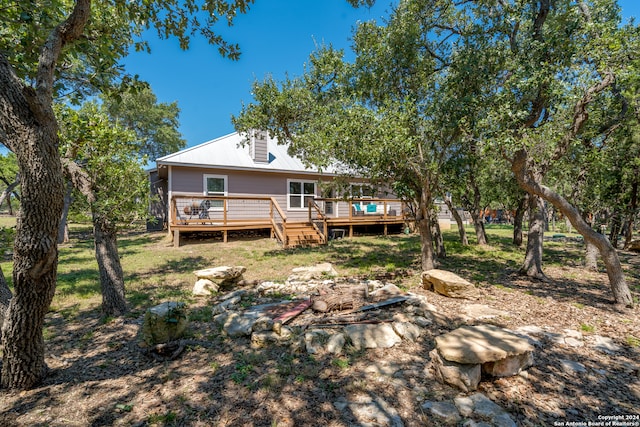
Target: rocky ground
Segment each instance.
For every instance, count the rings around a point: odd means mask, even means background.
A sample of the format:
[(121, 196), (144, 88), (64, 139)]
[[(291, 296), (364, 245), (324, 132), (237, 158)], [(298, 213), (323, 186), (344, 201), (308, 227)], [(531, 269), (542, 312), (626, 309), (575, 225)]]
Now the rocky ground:
[[(226, 338), (212, 319), (211, 306), (218, 301), (203, 299), (190, 306), (191, 320), (186, 350), (173, 360), (158, 360), (141, 349), (138, 344), (142, 316), (137, 315), (104, 323), (95, 315), (68, 322), (59, 314), (50, 314), (46, 330), (47, 362), (52, 372), (43, 384), (32, 391), (0, 394), (0, 426), (144, 426), (149, 425), (220, 426), (368, 426), (511, 425), (538, 426), (570, 421), (592, 423), (613, 415), (627, 416), (628, 425), (640, 425), (640, 310), (618, 310), (612, 306), (605, 273), (587, 273), (578, 267), (547, 268), (551, 283), (535, 283), (506, 271), (499, 283), (481, 286), (476, 300), (451, 299), (420, 288), (417, 276), (410, 291), (425, 298), (435, 309), (434, 322), (415, 341), (405, 340), (391, 348), (363, 350), (346, 345), (341, 354), (321, 353), (309, 354), (295, 340), (303, 335), (301, 318), (289, 341), (253, 349), (249, 337)], [(528, 331), (535, 345), (535, 365), (519, 376), (497, 379), (484, 378), (477, 391), (465, 393), (436, 381), (429, 357), (435, 337), (465, 324), (487, 323), (514, 330)], [(244, 308), (269, 300), (249, 290), (238, 304)], [(391, 307), (379, 310), (379, 316), (388, 315)], [(638, 257), (627, 259), (638, 268)], [(487, 317), (486, 309), (499, 311)], [(392, 310), (404, 310), (401, 303)]]

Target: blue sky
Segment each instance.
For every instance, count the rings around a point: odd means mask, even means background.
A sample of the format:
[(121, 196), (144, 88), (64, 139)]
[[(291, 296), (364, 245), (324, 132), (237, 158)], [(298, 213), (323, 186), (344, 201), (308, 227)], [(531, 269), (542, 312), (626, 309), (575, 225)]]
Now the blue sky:
[[(349, 51), (351, 31), (358, 20), (363, 21), (374, 19), (381, 23), (394, 0), (378, 0), (375, 7), (354, 9), (344, 0), (257, 0), (248, 13), (237, 18), (233, 27), (221, 26), (219, 30), (228, 40), (240, 44), (242, 55), (239, 62), (221, 58), (216, 49), (200, 39), (196, 39), (188, 51), (180, 51), (176, 40), (158, 40), (151, 35), (147, 38), (152, 48), (152, 54), (140, 53), (131, 54), (124, 62), (128, 72), (139, 75), (141, 79), (149, 82), (161, 102), (177, 101), (180, 108), (180, 130), (190, 147), (234, 131), (229, 117), (239, 112), (243, 103), (252, 101), (250, 92), (252, 83), (269, 75), (279, 80), (286, 75), (297, 76), (303, 74), (305, 61), (318, 44), (326, 43)], [(640, 17), (640, 0), (619, 0), (625, 19), (631, 16)]]
[(229, 118), (240, 111), (243, 102), (251, 102), (251, 85), (256, 80), (263, 80), (268, 74), (279, 80), (286, 75), (297, 76), (303, 74), (305, 62), (316, 46), (322, 43), (349, 50), (351, 30), (358, 20), (363, 21), (374, 19), (381, 23), (389, 8), (390, 0), (379, 0), (373, 9), (351, 7), (346, 0), (257, 0), (248, 13), (237, 17), (232, 28), (227, 28), (225, 23), (219, 28), (228, 41), (238, 43), (242, 51), (241, 58), (237, 61), (221, 58), (216, 48), (201, 40), (195, 40), (188, 51), (181, 51), (176, 40), (158, 40), (152, 36), (147, 38), (151, 45), (152, 53), (132, 53), (124, 62), (127, 71), (150, 83), (159, 100), (163, 102), (177, 101), (180, 108), (180, 130), (189, 147), (235, 131)]

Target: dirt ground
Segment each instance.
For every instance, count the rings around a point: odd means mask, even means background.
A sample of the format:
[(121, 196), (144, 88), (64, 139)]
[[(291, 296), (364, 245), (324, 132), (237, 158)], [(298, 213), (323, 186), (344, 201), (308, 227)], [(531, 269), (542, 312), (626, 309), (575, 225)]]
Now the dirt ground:
[[(344, 356), (311, 356), (288, 345), (274, 345), (262, 350), (251, 350), (248, 338), (232, 339), (221, 336), (218, 328), (208, 319), (205, 301), (189, 308), (199, 314), (190, 322), (190, 346), (175, 360), (159, 361), (144, 354), (137, 344), (142, 316), (128, 317), (103, 323), (97, 315), (70, 322), (55, 313), (47, 318), (47, 363), (52, 371), (40, 388), (18, 393), (0, 392), (0, 426), (137, 426), (156, 425), (197, 426), (341, 426), (360, 425), (353, 414), (339, 410), (334, 403), (342, 398), (349, 399), (364, 395), (381, 397), (397, 411), (405, 426), (443, 425), (421, 407), (425, 401), (449, 400), (461, 393), (434, 380), (427, 353), (434, 348), (434, 338), (465, 323), (464, 305), (481, 303), (509, 313), (483, 322), (513, 329), (524, 326), (537, 326), (562, 335), (568, 330), (581, 332), (583, 345), (574, 347), (546, 341), (535, 351), (535, 365), (524, 375), (481, 382), (479, 390), (507, 410), (518, 425), (537, 426), (569, 421), (596, 422), (599, 416), (640, 414), (640, 309), (617, 311), (612, 304), (605, 273), (586, 273), (582, 268), (569, 266), (545, 269), (552, 283), (534, 283), (506, 270), (499, 285), (481, 287), (478, 301), (452, 300), (421, 289), (415, 276), (413, 292), (423, 294), (448, 321), (436, 323), (416, 342), (404, 342), (390, 349), (348, 350)], [(611, 354), (596, 350), (590, 343), (595, 335), (612, 338), (620, 348)], [(640, 272), (640, 255), (627, 254), (623, 258), (635, 288)], [(570, 360), (583, 364), (584, 373), (564, 368), (560, 360)]]

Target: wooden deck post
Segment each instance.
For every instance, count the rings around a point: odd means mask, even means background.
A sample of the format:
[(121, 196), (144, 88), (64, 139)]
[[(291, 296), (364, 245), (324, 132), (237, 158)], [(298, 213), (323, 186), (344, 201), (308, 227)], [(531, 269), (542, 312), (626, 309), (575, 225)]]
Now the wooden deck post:
[(349, 238), (352, 238), (353, 236), (353, 226), (351, 223), (349, 226)]
[(180, 245), (180, 230), (178, 229), (174, 229), (173, 234), (173, 243), (174, 247), (179, 247)]
[(227, 230), (223, 230), (223, 243), (227, 243), (228, 239), (228, 232)]

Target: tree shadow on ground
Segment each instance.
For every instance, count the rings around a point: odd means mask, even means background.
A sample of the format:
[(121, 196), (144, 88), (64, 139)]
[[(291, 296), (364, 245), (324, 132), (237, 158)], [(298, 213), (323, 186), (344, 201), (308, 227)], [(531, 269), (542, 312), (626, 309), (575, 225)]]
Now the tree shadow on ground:
[[(460, 391), (435, 381), (428, 354), (435, 347), (434, 338), (460, 325), (462, 320), (458, 317), (434, 324), (415, 342), (404, 341), (391, 349), (358, 350), (348, 345), (342, 355), (308, 354), (297, 342), (305, 331), (294, 329), (293, 337), (281, 345), (253, 349), (248, 338), (226, 338), (212, 322), (193, 322), (190, 338), (203, 345), (192, 345), (178, 359), (159, 362), (144, 355), (136, 343), (139, 319), (126, 318), (104, 324), (97, 315), (88, 312), (79, 326), (55, 319), (51, 322), (58, 334), (47, 342), (47, 353), (58, 355), (52, 359), (52, 374), (35, 390), (9, 396), (0, 416), (0, 425), (28, 425), (27, 416), (34, 416), (34, 425), (66, 426), (145, 425), (227, 425), (272, 426), (318, 425), (337, 426), (363, 424), (362, 412), (367, 410), (367, 402), (376, 402), (380, 415), (389, 419), (398, 416), (407, 425), (446, 425), (421, 406), (426, 401), (452, 401)], [(478, 389), (508, 411), (518, 425), (551, 425), (556, 421), (598, 421), (598, 415), (634, 414), (640, 406), (640, 387), (637, 362), (640, 358), (637, 348), (621, 345), (621, 350), (613, 354), (590, 351), (588, 346), (576, 348), (556, 344), (550, 339), (537, 337), (539, 344), (534, 353), (535, 364), (526, 375), (497, 379), (485, 378)], [(491, 322), (499, 326), (509, 326), (498, 319)], [(65, 410), (68, 399), (73, 399), (74, 406)]]

